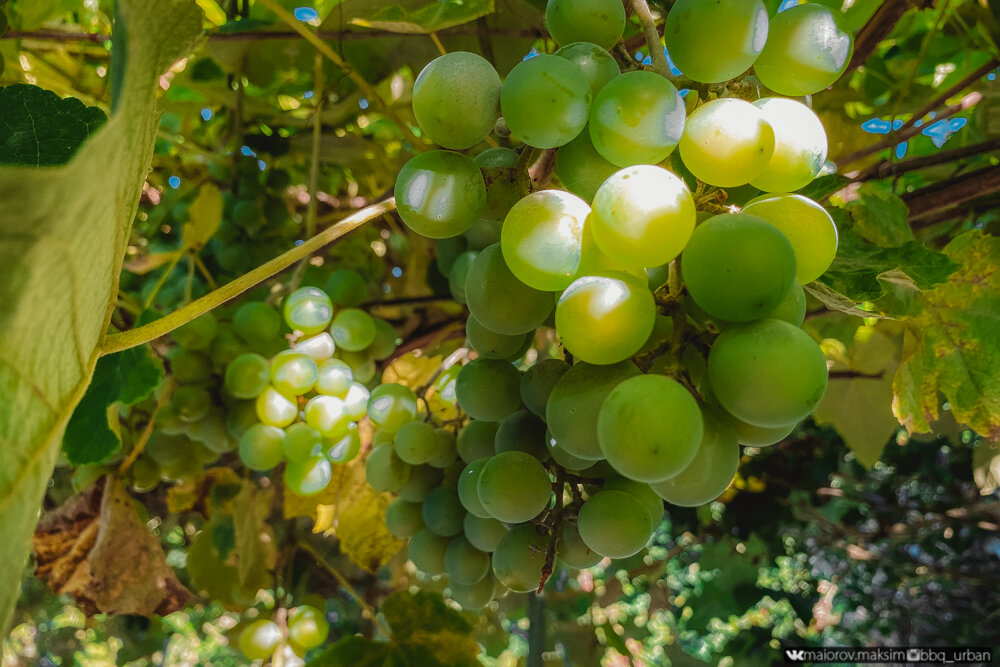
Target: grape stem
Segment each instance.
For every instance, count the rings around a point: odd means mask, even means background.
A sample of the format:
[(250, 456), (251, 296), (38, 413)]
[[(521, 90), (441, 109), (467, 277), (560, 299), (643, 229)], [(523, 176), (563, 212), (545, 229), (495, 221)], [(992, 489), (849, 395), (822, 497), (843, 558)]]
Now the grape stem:
[(632, 0), (633, 6), (642, 26), (643, 31), (650, 53), (653, 70), (659, 74), (669, 79), (673, 77), (666, 59), (664, 49), (654, 20), (649, 7), (647, 0)]
[(556, 481), (555, 504), (551, 514), (549, 542), (546, 550), (545, 559), (541, 572), (541, 576), (536, 594), (540, 595), (554, 568), (554, 561), (559, 530), (562, 521), (564, 509), (563, 500), (563, 494), (566, 477), (566, 472), (560, 467), (556, 468)]
[(388, 199), (358, 211), (306, 241), (236, 279), (164, 317), (149, 324), (127, 331), (106, 336), (101, 348), (102, 356), (148, 343), (168, 333), (240, 295), (373, 219), (395, 209), (395, 198)]

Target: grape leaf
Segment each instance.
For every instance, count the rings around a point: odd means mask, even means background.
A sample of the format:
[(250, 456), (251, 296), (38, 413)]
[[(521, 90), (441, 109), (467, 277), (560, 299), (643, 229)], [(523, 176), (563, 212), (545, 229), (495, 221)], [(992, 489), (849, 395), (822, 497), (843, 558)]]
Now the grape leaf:
[(903, 200), (889, 190), (869, 182), (857, 190), (857, 198), (847, 203), (846, 208), (853, 221), (855, 230), (868, 241), (882, 247), (900, 246), (915, 239), (909, 224), (909, 211)]
[(122, 260), (158, 129), (156, 102), (159, 74), (192, 48), (201, 33), (202, 15), (192, 0), (162, 0), (155, 3), (121, 0), (115, 4), (120, 17), (116, 33), (128, 26), (127, 48), (117, 50), (111, 71), (121, 73), (116, 112), (61, 168), (0, 167), (0, 304), (0, 435), (0, 450), (5, 464), (0, 471), (0, 562), (6, 564), (0, 576), (0, 628), (6, 628), (20, 589), (20, 577), (46, 485), (53, 469), (66, 423), (90, 382), (116, 299)]
[(103, 357), (97, 363), (92, 382), (68, 422), (63, 438), (63, 450), (70, 462), (75, 465), (98, 463), (121, 450), (121, 441), (117, 434), (112, 431), (108, 423), (108, 408), (115, 403), (131, 406), (149, 397), (164, 376), (163, 364), (152, 355), (148, 347), (144, 345)]
[(932, 422), (938, 419), (941, 393), (949, 402), (955, 419), (990, 439), (1000, 438), (1000, 268), (1000, 240), (979, 231), (970, 231), (952, 240), (943, 251), (949, 260), (961, 263), (961, 268), (944, 283), (923, 294), (921, 314), (907, 320), (901, 364), (895, 376), (893, 410), (899, 421), (912, 433), (930, 432)]
[(434, 32), (466, 23), (494, 12), (494, 0), (444, 0), (424, 5), (414, 9), (397, 5), (385, 8), (370, 17), (352, 19), (353, 24), (400, 33), (421, 34)]
[(74, 98), (60, 98), (57, 94), (29, 84), (17, 84), (0, 89), (0, 165), (55, 166), (67, 163), (83, 142), (105, 123), (107, 117), (100, 109), (86, 106)]
[(185, 246), (194, 249), (201, 248), (213, 237), (220, 225), (223, 214), (223, 202), (221, 194), (218, 188), (210, 183), (202, 186), (197, 197), (191, 204), (188, 211), (189, 221), (183, 225), (182, 234)]

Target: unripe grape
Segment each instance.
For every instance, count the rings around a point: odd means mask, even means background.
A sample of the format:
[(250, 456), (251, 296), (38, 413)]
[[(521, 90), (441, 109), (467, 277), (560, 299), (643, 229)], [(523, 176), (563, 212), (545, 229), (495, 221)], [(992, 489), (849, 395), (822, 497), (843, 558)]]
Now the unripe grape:
[(816, 280), (829, 268), (835, 258), (838, 245), (838, 231), (832, 217), (822, 206), (804, 196), (791, 194), (787, 195), (766, 195), (751, 200), (743, 209), (746, 214), (757, 216), (778, 228), (791, 244), (796, 259), (796, 278), (802, 285)]
[(549, 455), (555, 463), (570, 471), (580, 471), (585, 470), (594, 465), (594, 461), (580, 458), (570, 453), (560, 446), (551, 433), (546, 433), (546, 439), (547, 449)]
[(785, 321), (795, 326), (801, 326), (804, 321), (806, 310), (806, 299), (804, 291), (801, 285), (797, 282), (793, 282), (785, 296), (771, 312), (766, 317), (770, 319), (777, 319)]
[(533, 288), (544, 291), (557, 291), (567, 288), (580, 268), (583, 228), (591, 209), (583, 200), (572, 194), (557, 190), (543, 190), (528, 195), (515, 204), (508, 214), (502, 227), (501, 244), (504, 260), (511, 271), (520, 281)]
[(421, 128), (433, 142), (443, 147), (455, 150), (467, 149), (484, 140), (490, 132), (499, 115), (500, 79), (496, 71), (488, 61), (476, 54), (459, 51), (443, 55), (430, 62), (420, 73), (414, 82), (412, 95), (414, 115)]
[(399, 491), (409, 480), (411, 467), (397, 457), (393, 447), (377, 447), (370, 453), (365, 467), (367, 483), (375, 490), (379, 492), (392, 492)]
[(488, 554), (476, 548), (463, 536), (459, 535), (451, 541), (445, 555), (445, 570), (454, 584), (470, 586), (482, 580), (490, 570), (491, 561)]
[(553, 39), (560, 45), (566, 45), (576, 42), (591, 42), (609, 50), (621, 39), (625, 27), (626, 17), (622, 3), (616, 0), (548, 0), (545, 12), (545, 25)]
[(567, 44), (556, 51), (555, 55), (562, 57), (577, 65), (588, 81), (594, 96), (602, 89), (604, 85), (621, 74), (620, 67), (612, 55), (605, 49), (593, 43), (581, 41)]
[(261, 619), (247, 625), (240, 634), (238, 643), (242, 653), (250, 660), (263, 660), (269, 658), (281, 642), (282, 634), (277, 624), (270, 620)]
[(284, 458), (283, 444), (285, 433), (281, 428), (265, 424), (258, 424), (249, 428), (239, 440), (239, 457), (248, 468), (258, 471), (267, 471), (278, 465)]
[(463, 522), (463, 530), (466, 537), (473, 546), (482, 551), (489, 552), (494, 551), (502, 538), (507, 532), (506, 525), (493, 518), (476, 516), (470, 512), (466, 516)]
[(609, 273), (601, 276), (588, 276), (577, 279), (563, 292), (557, 304), (555, 321), (556, 329), (565, 348), (576, 357), (590, 364), (613, 364), (623, 361), (636, 353), (648, 338), (652, 329), (656, 312), (655, 301), (645, 282), (625, 273)]
[(427, 529), (436, 534), (449, 537), (459, 534), (462, 530), (462, 525), (466, 511), (459, 499), (457, 492), (452, 487), (440, 486), (431, 491), (424, 500), (422, 508), (422, 516)]
[(292, 425), (286, 429), (283, 444), (284, 457), (289, 461), (303, 461), (321, 452), (322, 448), (322, 437), (320, 433), (306, 424), (300, 422)]
[(510, 451), (497, 454), (492, 457), (484, 464), (480, 473), (477, 487), (480, 501), (484, 509), (496, 519), (509, 523), (519, 523), (531, 520), (548, 506), (551, 498), (551, 483), (548, 473), (537, 459), (522, 452)]
[(433, 489), (441, 485), (443, 476), (440, 470), (428, 465), (412, 466), (408, 482), (399, 490), (399, 497), (405, 500), (416, 503), (422, 503)]
[(652, 490), (666, 501), (672, 504), (685, 507), (694, 507), (706, 504), (716, 499), (726, 490), (736, 473), (739, 461), (739, 448), (735, 432), (724, 420), (706, 420), (704, 437), (695, 457), (687, 467), (675, 476), (652, 485)]
[(274, 356), (271, 362), (270, 371), (272, 385), (285, 396), (297, 396), (305, 394), (312, 390), (318, 378), (318, 367), (315, 361), (306, 355), (292, 350), (286, 350)]
[(405, 224), (419, 234), (432, 238), (445, 238), (455, 236), (468, 230), (483, 212), (486, 202), (486, 186), (479, 168), (469, 156), (447, 151), (429, 151), (418, 155), (405, 164), (398, 175), (394, 190), (398, 214)]
[(375, 388), (371, 393), (368, 405), (368, 416), (375, 425), (389, 432), (395, 433), (405, 424), (416, 418), (417, 406), (416, 396), (410, 388), (398, 384), (388, 383)]
[(557, 554), (560, 560), (570, 567), (577, 569), (586, 569), (592, 567), (601, 561), (603, 557), (585, 544), (580, 535), (577, 522), (564, 520), (560, 525), (557, 547)]
[[(493, 598), (496, 593), (496, 578), (489, 570), (486, 575), (474, 584), (467, 585), (459, 584), (453, 578), (449, 586), (452, 598), (467, 610), (479, 609), (486, 606)], [(489, 568), (489, 557), (487, 561)]]
[(493, 332), (481, 324), (474, 316), (470, 315), (466, 324), (466, 334), (469, 344), (478, 354), (480, 358), (487, 359), (510, 360), (522, 349), (529, 334), (506, 335)]
[(171, 374), (178, 383), (199, 383), (208, 379), (212, 374), (213, 370), (212, 361), (206, 354), (178, 347), (171, 351), (168, 356), (170, 363)]
[(651, 530), (655, 530), (659, 525), (663, 517), (664, 510), (663, 501), (649, 484), (633, 480), (615, 475), (607, 478), (601, 488), (602, 491), (622, 491), (628, 493), (637, 499), (649, 513)]
[(266, 303), (257, 301), (244, 303), (233, 316), (233, 326), (237, 334), (244, 340), (253, 345), (263, 345), (279, 337), (281, 318), (275, 309)]
[(324, 290), (328, 295), (334, 305), (346, 308), (354, 308), (360, 306), (368, 296), (368, 287), (362, 275), (353, 270), (340, 268), (336, 270), (329, 276), (324, 284)]
[(798, 422), (776, 427), (762, 427), (749, 424), (734, 417), (729, 417), (737, 437), (738, 443), (746, 446), (763, 447), (778, 444), (793, 432), (798, 425)]
[(467, 464), (484, 457), (491, 457), (496, 453), (494, 446), (496, 433), (500, 423), (477, 420), (473, 419), (460, 431), (457, 440), (457, 450), (460, 457)]
[(534, 524), (526, 524), (513, 528), (502, 537), (493, 554), (492, 561), (493, 570), (497, 579), (513, 592), (530, 592), (536, 590), (541, 579), (541, 571), (545, 561), (545, 555), (548, 545), (548, 538), (537, 534)]
[(289, 639), (295, 646), (305, 649), (315, 648), (323, 644), (329, 635), (329, 623), (322, 611), (312, 606), (304, 605), (299, 607), (288, 618)]
[(293, 330), (301, 331), (304, 335), (311, 335), (323, 331), (329, 324), (333, 316), (333, 306), (328, 296), (321, 289), (314, 287), (302, 287), (287, 297), (283, 305), (284, 318), (289, 327)]
[(435, 446), (435, 436), (433, 427), (429, 423), (418, 421), (413, 421), (402, 426), (396, 434), (394, 445), (397, 455), (404, 461), (412, 465), (427, 463)]
[(406, 501), (402, 498), (396, 498), (388, 504), (386, 508), (385, 521), (387, 529), (394, 537), (407, 538), (412, 536), (425, 527), (422, 517), (422, 509), (419, 503)]
[(327, 487), (332, 477), (332, 468), (329, 460), (320, 454), (301, 461), (292, 461), (287, 464), (285, 470), (285, 479), (287, 487), (295, 494), (307, 497), (317, 495)]
[(520, 451), (528, 454), (540, 460), (544, 460), (547, 456), (546, 437), (546, 424), (536, 415), (526, 410), (521, 409), (511, 414), (502, 421), (496, 434), (495, 449), (498, 454), (507, 451)]
[(578, 518), (578, 529), (582, 540), (593, 551), (603, 556), (614, 558), (624, 558), (640, 552), (648, 542), (651, 532), (648, 512), (635, 497), (622, 491), (602, 491), (590, 497), (581, 507)]
[(733, 79), (748, 69), (763, 51), (768, 34), (769, 23), (767, 9), (761, 0), (717, 0), (711, 3), (700, 0), (678, 0), (670, 9), (664, 29), (664, 37), (672, 59), (680, 70), (693, 80), (704, 83), (719, 83)]
[(459, 498), (463, 506), (470, 514), (480, 518), (490, 518), (491, 514), (483, 507), (478, 494), (478, 485), (479, 477), (483, 467), (489, 459), (484, 457), (469, 464), (463, 469), (459, 477), (457, 488)]
[(558, 150), (556, 158), (556, 173), (560, 181), (565, 188), (588, 202), (592, 201), (600, 186), (613, 174), (618, 171), (618, 167), (606, 160), (594, 147), (589, 130), (585, 128), (578, 136)]
[(353, 308), (347, 308), (338, 312), (333, 319), (330, 331), (335, 343), (340, 349), (358, 352), (368, 347), (374, 342), (376, 334), (376, 327), (373, 318), (365, 311)]
[(270, 376), (269, 362), (263, 356), (252, 353), (245, 353), (235, 358), (227, 367), (225, 375), (225, 387), (232, 396), (242, 399), (252, 399), (257, 397), (268, 387)]
[(416, 533), (409, 542), (408, 551), (409, 558), (418, 569), (426, 574), (431, 575), (443, 574), (445, 570), (445, 555), (451, 539), (433, 533), (425, 528)]
[(536, 55), (516, 65), (507, 76), (502, 89), (500, 100), (503, 116), (512, 133), (527, 144), (537, 148), (554, 148), (566, 144), (580, 133), (586, 125), (592, 99), (590, 83), (579, 67), (568, 60), (554, 55)]
[(458, 460), (456, 437), (453, 433), (445, 428), (434, 428), (434, 434), (435, 438), (434, 445), (427, 463), (436, 468), (441, 469), (447, 468), (453, 464)]
[(680, 140), (679, 151), (684, 164), (694, 176), (708, 184), (720, 187), (733, 187), (743, 185), (758, 177), (765, 169), (773, 157), (775, 146), (774, 130), (766, 120), (759, 108), (743, 100), (732, 98), (720, 98), (700, 106), (687, 120), (683, 136)]
[(456, 396), (459, 406), (474, 419), (486, 421), (500, 421), (515, 411), (520, 407), (520, 396), (519, 392), (520, 374), (513, 365), (505, 361), (482, 359), (477, 359), (470, 362), (459, 372), (455, 387)]
[(368, 350), (364, 350), (356, 352), (341, 350), (338, 355), (341, 360), (348, 364), (350, 368), (355, 381), (359, 383), (367, 383), (373, 380), (377, 372), (377, 368), (373, 359)]
[(205, 418), (208, 414), (212, 405), (212, 398), (205, 388), (198, 386), (178, 386), (174, 391), (171, 402), (180, 420), (186, 423), (195, 423)]
[(182, 325), (171, 333), (174, 340), (182, 347), (189, 350), (207, 350), (218, 332), (218, 321), (212, 313), (208, 312)]
[(525, 284), (514, 275), (506, 263), (499, 243), (483, 249), (468, 268), (465, 286), (465, 297), (470, 311), (474, 317), (488, 329), (497, 333), (512, 335), (528, 333), (544, 323), (554, 307), (554, 299), (551, 293), (535, 289)]
[(467, 251), (460, 254), (455, 260), (448, 274), (449, 291), (454, 299), (461, 304), (466, 304), (466, 283), (468, 274), (471, 267), (479, 253), (475, 251)]
[(768, 192), (792, 192), (806, 186), (820, 173), (828, 155), (828, 140), (821, 120), (811, 109), (798, 101), (781, 98), (763, 98), (752, 103), (761, 110), (765, 121), (773, 128), (775, 135), (775, 151), (763, 172), (750, 181), (752, 186)]
[(519, 387), (521, 399), (524, 405), (537, 416), (544, 418), (547, 403), (550, 395), (556, 383), (570, 368), (569, 364), (560, 359), (544, 359), (530, 367), (522, 374)]
[(376, 333), (375, 337), (368, 350), (374, 360), (381, 361), (388, 359), (396, 350), (400, 340), (396, 331), (392, 324), (385, 320), (380, 318), (374, 318)]

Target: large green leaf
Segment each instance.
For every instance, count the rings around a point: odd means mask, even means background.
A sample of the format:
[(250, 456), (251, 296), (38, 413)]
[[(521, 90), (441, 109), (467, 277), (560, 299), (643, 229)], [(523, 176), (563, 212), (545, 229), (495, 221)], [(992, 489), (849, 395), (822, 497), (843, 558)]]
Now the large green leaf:
[(85, 106), (82, 102), (73, 98), (61, 98), (53, 92), (28, 84), (17, 84), (0, 89), (0, 164), (7, 165), (42, 166), (55, 166), (67, 163), (80, 145), (106, 121), (106, 116), (100, 109)]
[(202, 15), (193, 0), (163, 0), (153, 3), (136, 0), (118, 0), (119, 34), (128, 25), (127, 51), (116, 55), (117, 70), (124, 69), (115, 113), (66, 166), (55, 168), (0, 168), (0, 305), (0, 449), (5, 464), (0, 468), (0, 560), (4, 565), (0, 580), (0, 629), (8, 625), (44, 490), (53, 468), (66, 423), (90, 382), (113, 309), (124, 252), (158, 128), (156, 101), (159, 74), (191, 49), (201, 32)]

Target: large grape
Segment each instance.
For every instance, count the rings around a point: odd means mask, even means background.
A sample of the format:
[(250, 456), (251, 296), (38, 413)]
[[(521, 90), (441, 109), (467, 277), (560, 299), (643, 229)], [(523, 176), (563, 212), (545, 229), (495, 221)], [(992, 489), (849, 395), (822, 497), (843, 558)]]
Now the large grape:
[(589, 548), (600, 555), (612, 558), (623, 558), (634, 555), (644, 548), (651, 534), (649, 514), (640, 501), (632, 495), (622, 491), (612, 490), (599, 492), (586, 500), (580, 509), (578, 517), (578, 529), (582, 540)]
[(654, 492), (666, 501), (678, 506), (693, 507), (706, 504), (714, 500), (726, 490), (736, 473), (739, 461), (739, 447), (734, 430), (723, 419), (708, 419), (701, 444), (695, 457), (690, 464), (679, 473), (668, 479), (651, 485)]
[(315, 361), (308, 356), (294, 350), (284, 350), (273, 357), (270, 367), (271, 383), (278, 391), (287, 396), (297, 396), (305, 394), (313, 389), (318, 378), (318, 367)]
[(493, 598), (496, 592), (496, 579), (490, 570), (484, 577), (474, 584), (466, 585), (459, 584), (453, 578), (449, 585), (452, 599), (457, 602), (466, 610), (479, 609), (486, 606)]
[(546, 409), (546, 421), (553, 437), (568, 452), (582, 459), (595, 460), (603, 458), (597, 436), (598, 413), (607, 395), (621, 382), (640, 373), (639, 369), (629, 360), (618, 364), (603, 366), (578, 363), (562, 376), (552, 389)]
[(447, 151), (428, 151), (413, 158), (403, 166), (398, 175), (394, 191), (399, 216), (407, 226), (421, 235), (433, 238), (445, 238), (455, 236), (468, 230), (484, 211), (486, 202), (486, 187), (480, 169), (470, 157)]
[(684, 469), (695, 456), (703, 434), (702, 416), (697, 402), (685, 388), (673, 379), (658, 375), (642, 375), (624, 381), (612, 390), (601, 406), (598, 421), (598, 438), (601, 450), (613, 468), (630, 479), (646, 482), (655, 482), (668, 478)]
[(484, 457), (492, 457), (495, 453), (494, 445), (496, 433), (500, 423), (472, 419), (460, 432), (457, 439), (457, 450), (461, 459), (468, 464)]
[(559, 465), (568, 470), (573, 471), (582, 471), (594, 465), (594, 461), (580, 458), (570, 453), (560, 446), (551, 433), (546, 433), (546, 443), (548, 455)]
[(824, 274), (835, 258), (838, 245), (838, 230), (830, 214), (819, 204), (803, 196), (792, 195), (765, 195), (752, 200), (744, 208), (744, 212), (758, 217), (777, 227), (790, 242), (795, 255), (797, 280), (804, 285)]
[(234, 359), (227, 367), (225, 375), (225, 387), (232, 396), (242, 399), (253, 399), (260, 395), (268, 386), (270, 376), (269, 363), (263, 356), (252, 353), (244, 353)]
[(628, 493), (637, 499), (649, 513), (651, 530), (655, 529), (660, 524), (664, 512), (663, 501), (649, 484), (632, 480), (624, 477), (610, 476), (605, 481), (600, 490), (605, 491), (615, 490)]
[(436, 445), (436, 440), (434, 429), (430, 424), (420, 421), (413, 421), (402, 426), (396, 434), (394, 445), (397, 455), (404, 461), (412, 465), (427, 463)]
[(495, 448), (497, 453), (508, 451), (521, 451), (541, 460), (545, 459), (547, 455), (546, 440), (546, 425), (539, 417), (527, 410), (522, 409), (515, 412), (504, 419), (501, 423), (496, 435)]
[(773, 310), (786, 295), (795, 277), (795, 253), (787, 238), (773, 225), (755, 216), (744, 213), (718, 215), (698, 226), (682, 256), (682, 273), (691, 298), (712, 317), (731, 322), (746, 322), (764, 317)]
[(557, 190), (543, 190), (528, 195), (515, 204), (506, 217), (501, 231), (501, 247), (504, 259), (511, 272), (522, 282), (533, 288), (544, 291), (557, 291), (565, 289), (573, 280), (580, 266), (583, 231), (590, 209), (586, 202), (572, 194)]
[(317, 395), (307, 403), (304, 410), (306, 423), (311, 427), (322, 434), (325, 438), (339, 438), (346, 434), (348, 427), (352, 420), (348, 413), (345, 401), (338, 397), (323, 395)]
[(750, 181), (754, 187), (769, 192), (792, 192), (809, 184), (820, 172), (827, 158), (828, 142), (825, 130), (818, 116), (808, 107), (798, 101), (781, 98), (763, 98), (752, 103), (761, 110), (766, 122), (773, 128), (775, 136), (775, 151), (763, 172)]
[(388, 432), (396, 432), (405, 424), (415, 419), (417, 411), (417, 401), (416, 396), (412, 390), (402, 385), (388, 382), (377, 387), (371, 392), (367, 408), (368, 416), (375, 425)]
[(418, 531), (410, 540), (408, 548), (408, 557), (418, 569), (427, 574), (432, 575), (443, 574), (445, 570), (445, 554), (452, 539), (435, 534), (425, 528)]
[[(520, 156), (514, 150), (504, 147), (488, 148), (476, 156), (474, 162), (483, 169), (487, 185), (487, 203), (482, 218), (476, 226), (468, 231), (466, 235), (470, 247), (477, 249), (483, 248), (499, 240), (498, 236), (499, 232), (494, 225), (484, 223), (500, 222), (505, 218), (510, 209), (521, 197), (521, 180), (517, 177), (525, 174), (516, 169)], [(491, 236), (488, 241), (482, 242), (485, 238)]]
[(360, 351), (366, 349), (374, 342), (376, 334), (376, 327), (374, 319), (365, 311), (357, 308), (347, 308), (339, 311), (333, 319), (330, 331), (337, 346), (341, 349), (349, 351)]
[(562, 294), (557, 305), (555, 319), (556, 329), (566, 349), (576, 357), (590, 364), (612, 364), (623, 361), (636, 353), (646, 341), (652, 330), (656, 312), (655, 302), (646, 282), (625, 273), (609, 273), (601, 276), (585, 276), (574, 281)]
[(403, 487), (399, 489), (399, 498), (416, 503), (422, 503), (431, 491), (442, 484), (443, 475), (441, 471), (429, 465), (411, 466), (410, 478)]
[(330, 461), (324, 456), (318, 455), (299, 461), (290, 461), (287, 465), (285, 471), (285, 480), (288, 487), (292, 492), (300, 496), (314, 496), (323, 491), (328, 485), (332, 477), (332, 469)]
[(702, 0), (678, 0), (671, 8), (666, 20), (664, 35), (672, 60), (685, 75), (696, 81), (707, 83), (717, 83), (730, 80), (746, 71), (764, 50), (769, 24), (767, 9), (761, 0), (717, 0), (713, 3)]
[(545, 561), (545, 556), (548, 545), (548, 538), (538, 534), (534, 525), (526, 524), (513, 528), (502, 537), (493, 554), (492, 561), (493, 570), (498, 580), (513, 592), (530, 592), (536, 590), (541, 579), (541, 571)]
[(239, 457), (248, 468), (258, 471), (267, 471), (278, 465), (284, 458), (283, 444), (285, 433), (281, 428), (264, 424), (256, 424), (248, 429), (239, 440)]
[(263, 423), (283, 428), (293, 423), (298, 415), (299, 411), (296, 403), (278, 391), (272, 386), (268, 386), (257, 398), (255, 403), (258, 419)]
[(500, 244), (496, 243), (486, 248), (475, 258), (468, 270), (465, 286), (465, 296), (470, 312), (483, 325), (494, 332), (509, 335), (526, 334), (545, 322), (554, 307), (553, 294), (529, 287), (517, 278), (506, 264)]
[(295, 423), (286, 430), (283, 442), (283, 450), (286, 459), (290, 461), (303, 461), (321, 452), (322, 442), (322, 437), (319, 432), (304, 423)]
[(451, 541), (445, 555), (445, 569), (451, 581), (455, 584), (469, 586), (483, 579), (490, 570), (490, 558), (488, 554), (478, 549), (460, 534)]
[(425, 499), (422, 508), (422, 516), (427, 529), (436, 534), (448, 537), (459, 534), (462, 530), (463, 521), (466, 512), (454, 488), (443, 486), (439, 486), (431, 491)]
[(529, 145), (539, 148), (553, 148), (564, 145), (577, 136), (586, 125), (592, 99), (590, 84), (587, 78), (576, 64), (558, 56), (542, 54), (517, 64), (508, 75), (501, 91), (501, 107), (505, 121), (513, 134)]
[(376, 447), (369, 455), (365, 468), (367, 483), (377, 492), (396, 492), (403, 488), (409, 480), (411, 467), (399, 458), (392, 447)]
[(304, 335), (311, 335), (323, 331), (329, 324), (333, 316), (333, 305), (326, 293), (315, 287), (304, 287), (297, 290), (287, 297), (283, 305), (284, 318), (289, 327), (293, 330), (301, 331)]
[(604, 254), (618, 261), (641, 267), (651, 267), (665, 264), (680, 254), (694, 230), (696, 216), (694, 200), (686, 184), (674, 174), (658, 166), (642, 165), (621, 170), (610, 177), (600, 187), (593, 200), (592, 232), (597, 245)]
[(775, 308), (766, 317), (785, 321), (796, 326), (801, 326), (804, 320), (806, 309), (806, 299), (804, 291), (801, 285), (797, 282), (793, 282), (786, 294)]
[(354, 459), (360, 451), (361, 446), (359, 429), (356, 424), (351, 423), (347, 425), (346, 433), (338, 438), (325, 439), (323, 451), (326, 457), (333, 463), (342, 464)]
[(575, 42), (562, 47), (556, 51), (555, 55), (562, 57), (577, 65), (589, 82), (594, 96), (610, 81), (620, 75), (621, 71), (617, 62), (607, 50), (595, 44), (588, 42)]
[(520, 396), (519, 392), (520, 374), (512, 364), (499, 360), (477, 359), (468, 363), (459, 373), (456, 381), (455, 390), (459, 406), (474, 419), (486, 421), (500, 421), (520, 408)]
[(544, 418), (548, 399), (554, 387), (558, 381), (570, 368), (569, 364), (560, 359), (551, 358), (540, 361), (527, 369), (521, 377), (520, 384), (520, 396), (524, 405), (537, 416)]
[(594, 101), (590, 119), (589, 132), (595, 149), (608, 161), (622, 168), (642, 164), (656, 164), (668, 157), (680, 141), (685, 129), (686, 110), (683, 101), (674, 85), (658, 74), (648, 71), (635, 71), (625, 73), (606, 84)]
[(412, 101), (414, 114), (421, 128), (433, 142), (443, 147), (456, 150), (467, 149), (484, 140), (491, 131), (499, 114), (500, 78), (491, 64), (479, 55), (458, 51), (443, 55), (430, 62), (419, 74), (413, 85)]
[(434, 443), (427, 462), (433, 467), (440, 469), (448, 468), (458, 460), (456, 435), (445, 428), (441, 427), (434, 429)]
[(608, 161), (594, 148), (589, 131), (585, 129), (575, 139), (558, 149), (556, 163), (556, 174), (564, 187), (588, 202), (592, 201), (598, 189), (605, 180), (618, 170), (618, 167)]
[(470, 315), (466, 323), (466, 336), (470, 346), (477, 352), (480, 358), (489, 359), (512, 360), (521, 352), (529, 338), (530, 334), (507, 335), (495, 333), (481, 324), (474, 316)]
[(775, 145), (774, 131), (759, 108), (743, 100), (732, 98), (720, 98), (702, 105), (689, 117), (679, 145), (679, 152), (684, 164), (694, 176), (708, 184), (720, 187), (732, 187), (744, 185), (760, 175), (768, 165), (774, 153)]
[(410, 502), (400, 497), (393, 500), (386, 506), (385, 521), (388, 532), (396, 537), (405, 538), (413, 536), (420, 530), (424, 528), (421, 505), (416, 502)]
[(463, 522), (463, 530), (466, 537), (473, 546), (482, 551), (489, 552), (494, 551), (498, 543), (507, 532), (507, 528), (499, 521), (493, 518), (485, 517), (479, 517), (469, 512)]
[(780, 427), (801, 420), (809, 414), (823, 396), (828, 380), (825, 356), (820, 348), (806, 332), (786, 322), (768, 319), (723, 331), (712, 347), (708, 361), (708, 378), (716, 397), (725, 409), (739, 419), (755, 426)]
[(317, 380), (315, 386), (317, 393), (345, 398), (353, 382), (353, 373), (349, 365), (339, 359), (327, 359), (319, 365)]
[(557, 555), (567, 566), (578, 569), (586, 569), (594, 566), (602, 559), (602, 555), (592, 550), (582, 539), (579, 532), (578, 523), (564, 520), (560, 524), (557, 548)]
[(507, 523), (519, 523), (531, 520), (548, 506), (552, 494), (550, 476), (536, 458), (522, 452), (510, 451), (498, 454), (489, 459), (483, 466), (478, 479), (478, 494), (483, 507), (494, 518)]
[(816, 93), (833, 84), (847, 68), (853, 52), (853, 36), (842, 24), (843, 19), (840, 13), (822, 4), (809, 3), (792, 7), (772, 18), (767, 44), (754, 66), (754, 72), (766, 87), (780, 94), (795, 97)]
[(566, 45), (576, 42), (591, 42), (609, 50), (621, 39), (625, 27), (626, 17), (622, 3), (615, 0), (548, 0), (545, 13), (545, 25), (553, 39), (560, 45)]
[(490, 513), (483, 507), (478, 494), (478, 485), (479, 477), (483, 467), (489, 459), (486, 456), (467, 465), (460, 474), (457, 486), (458, 495), (462, 505), (471, 515), (480, 518), (491, 518)]

